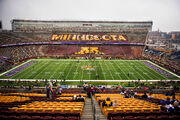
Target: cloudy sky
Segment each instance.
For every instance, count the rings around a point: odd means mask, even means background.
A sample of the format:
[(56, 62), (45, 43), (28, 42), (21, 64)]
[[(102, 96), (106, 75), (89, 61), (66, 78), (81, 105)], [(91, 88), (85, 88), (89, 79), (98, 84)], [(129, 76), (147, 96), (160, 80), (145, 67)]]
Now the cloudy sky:
[(153, 30), (159, 29), (166, 32), (175, 31), (180, 31), (180, 0), (0, 0), (0, 21), (2, 21), (3, 29), (11, 29), (11, 19), (21, 19), (44, 20), (96, 20), (119, 21), (153, 21)]

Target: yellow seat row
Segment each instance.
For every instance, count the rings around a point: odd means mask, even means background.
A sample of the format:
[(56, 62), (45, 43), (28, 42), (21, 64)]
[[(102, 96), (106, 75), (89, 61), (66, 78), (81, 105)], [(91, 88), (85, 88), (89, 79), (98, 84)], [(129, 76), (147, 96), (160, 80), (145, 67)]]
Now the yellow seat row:
[(30, 98), (29, 97), (25, 97), (13, 96), (0, 96), (0, 102), (7, 103), (16, 102), (20, 102), (28, 100), (30, 100)]
[(72, 96), (72, 98), (75, 94), (77, 97), (80, 95), (84, 97), (86, 97), (88, 95), (83, 93), (78, 94), (74, 93), (76, 94), (70, 93), (63, 93), (60, 95), (57, 96)]
[(14, 111), (19, 111), (26, 112), (24, 111), (29, 112), (80, 112), (78, 113), (82, 114), (82, 110), (84, 109), (80, 108), (24, 108), (12, 107), (14, 108), (9, 108), (9, 110)]
[[(106, 95), (109, 96), (111, 101), (114, 103), (115, 101), (117, 102), (117, 106), (113, 106), (109, 107), (105, 106), (103, 107), (101, 103), (100, 107), (101, 105), (101, 108), (105, 114), (107, 116), (109, 112), (149, 112), (160, 111), (160, 109), (161, 105), (158, 105), (154, 103), (151, 103), (147, 101), (141, 100), (134, 98), (129, 98), (113, 97), (117, 95), (116, 94), (112, 94), (114, 95), (111, 97), (110, 96), (112, 95)], [(104, 98), (106, 98), (104, 94), (99, 94), (95, 96), (99, 96), (101, 97), (97, 97), (97, 101), (100, 100), (104, 100)], [(118, 93), (117, 96), (119, 95)]]
[[(172, 99), (172, 96), (166, 96), (165, 94), (152, 94), (152, 96), (151, 94), (152, 98), (161, 99), (167, 99), (167, 97), (170, 97), (168, 98)], [(176, 93), (175, 96), (177, 100), (180, 100), (180, 94)], [(144, 93), (139, 93), (136, 95), (142, 96), (143, 94)], [(149, 96), (149, 93), (146, 94)]]
[(45, 97), (47, 95), (45, 94), (32, 93), (3, 93), (3, 95), (16, 95), (29, 96), (38, 96)]
[(105, 108), (103, 111), (107, 117), (108, 113), (113, 112), (156, 112), (161, 110), (158, 108), (149, 108), (151, 109), (147, 108)]

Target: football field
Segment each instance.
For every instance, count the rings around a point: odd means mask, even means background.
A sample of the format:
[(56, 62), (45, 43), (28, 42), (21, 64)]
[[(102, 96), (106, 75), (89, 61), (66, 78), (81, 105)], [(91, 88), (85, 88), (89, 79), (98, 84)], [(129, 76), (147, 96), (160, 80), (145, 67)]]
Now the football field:
[(62, 59), (64, 60), (56, 59), (32, 59), (0, 75), (0, 79), (13, 79), (40, 80), (45, 80), (43, 79), (52, 80), (113, 80), (147, 80), (180, 80), (179, 76), (178, 76), (163, 68), (149, 61), (143, 60), (86, 60), (66, 59), (68, 60)]

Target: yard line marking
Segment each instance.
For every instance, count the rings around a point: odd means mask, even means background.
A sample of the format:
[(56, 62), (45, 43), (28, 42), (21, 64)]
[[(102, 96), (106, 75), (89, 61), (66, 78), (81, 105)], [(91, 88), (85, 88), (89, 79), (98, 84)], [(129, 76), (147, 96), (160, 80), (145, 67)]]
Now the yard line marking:
[(108, 66), (107, 69), (108, 67), (108, 72), (110, 72), (112, 79), (115, 80), (110, 70), (109, 70), (109, 66), (105, 64), (107, 63), (104, 61), (105, 65)]
[(119, 63), (114, 62), (116, 61), (112, 61), (116, 64), (117, 64), (118, 67), (120, 71), (122, 71), (123, 74), (130, 80), (130, 79), (125, 73), (123, 70), (120, 69), (119, 64)]
[[(33, 75), (29, 73), (30, 72), (32, 73), (32, 66), (27, 67), (27, 69), (25, 69), (25, 71), (22, 71), (25, 72), (25, 74), (23, 74), (23, 76), (21, 76), (21, 78), (24, 78), (25, 75), (25, 79), (26, 77), (28, 78), (29, 76)], [(29, 72), (25, 72), (26, 71), (29, 69), (31, 70)], [(39, 64), (36, 62), (34, 65)], [(28, 77), (26, 76), (26, 74), (29, 74)], [(32, 65), (33, 65), (33, 64)]]
[[(61, 64), (59, 64), (59, 62), (58, 62), (58, 67), (56, 66), (57, 64), (55, 63), (56, 64), (54, 68), (56, 68), (56, 69), (49, 79), (51, 79), (52, 78), (52, 76), (54, 77), (55, 74), (58, 72), (59, 69), (60, 69)], [(56, 67), (57, 67), (57, 68)]]
[[(133, 69), (131, 67), (128, 63), (124, 63), (124, 65), (126, 65), (125, 69), (126, 68), (127, 69), (127, 65), (130, 66), (129, 68)], [(130, 74), (135, 77), (133, 78), (139, 79), (133, 74)], [(131, 73), (131, 70), (130, 72), (128, 68), (128, 73)]]
[[(160, 75), (163, 79), (164, 77), (164, 80), (168, 79), (163, 75), (154, 69), (153, 69), (150, 67), (146, 65), (147, 68), (155, 72), (158, 76), (157, 78), (160, 79), (158, 78), (159, 76)], [(153, 73), (153, 75), (154, 75), (154, 74)]]
[[(151, 68), (145, 65), (145, 67), (148, 69), (144, 69), (144, 67), (140, 67), (149, 74), (152, 74), (150, 75), (154, 76), (155, 79), (158, 79), (158, 77), (152, 73), (147, 70), (153, 70)], [(156, 73), (158, 71), (152, 71)], [(150, 77), (149, 77), (150, 79), (152, 78)], [(140, 63), (139, 62), (139, 64), (140, 64)], [(143, 64), (143, 63), (142, 62), (142, 64)]]
[(68, 73), (65, 78), (66, 78), (67, 81), (67, 78), (74, 64), (74, 63), (73, 61), (71, 67), (68, 72)]
[[(20, 71), (11, 76), (10, 79), (13, 78), (15, 78), (17, 76), (18, 78), (18, 75), (22, 74), (24, 71), (25, 70), (32, 68), (30, 67), (32, 64), (31, 65), (27, 67), (24, 69), (23, 69)], [(26, 74), (27, 74), (27, 73), (26, 72)], [(24, 77), (24, 74), (23, 75)], [(23, 78), (23, 77), (22, 76), (22, 78)]]
[[(128, 63), (128, 65), (133, 71), (134, 72), (137, 74), (139, 74), (142, 78), (142, 79), (146, 80), (146, 78), (140, 74), (140, 73), (133, 69), (135, 68), (131, 67)], [(137, 78), (138, 80), (137, 76), (134, 75), (136, 79)]]
[[(114, 66), (115, 65), (112, 65), (114, 70), (115, 70), (116, 73), (116, 70)], [(119, 78), (122, 79), (120, 75), (118, 73)]]
[[(98, 62), (100, 65), (102, 72), (104, 72), (100, 62)], [(105, 79), (106, 79), (105, 75), (103, 74)]]
[[(64, 74), (63, 72), (63, 76), (64, 78), (65, 70), (68, 64), (65, 64), (65, 66), (63, 70)], [(61, 75), (62, 78), (62, 74), (59, 74), (58, 79), (59, 79)], [(61, 80), (64, 79), (63, 77)], [(61, 64), (64, 65), (64, 63)], [(63, 60), (63, 62), (64, 62), (64, 61)]]
[[(82, 69), (82, 73), (81, 78), (82, 76), (81, 80), (83, 80), (83, 75), (84, 69)], [(85, 63), (86, 62), (83, 62), (83, 67)]]
[[(76, 71), (75, 71), (76, 73), (78, 69), (80, 65), (80, 61), (77, 63), (75, 63), (79, 65), (76, 67)], [(75, 78), (77, 74), (76, 74), (73, 76), (73, 80)]]
[[(99, 74), (97, 72), (97, 65), (95, 60), (94, 59), (94, 63), (96, 67), (95, 72), (97, 73), (95, 74), (99, 76)], [(96, 79), (99, 79), (97, 76)]]
[[(45, 69), (43, 70), (34, 76), (34, 78), (42, 74), (39, 73), (41, 73), (45, 70), (47, 69)], [(51, 61), (47, 62), (43, 65), (42, 66), (41, 68), (48, 67), (46, 65)], [(40, 70), (40, 69), (39, 68), (39, 70)], [(41, 79), (42, 79), (42, 78), (41, 77)]]
[[(36, 69), (36, 71), (41, 70), (41, 68), (43, 68), (48, 62), (46, 60), (45, 64), (42, 65), (42, 63), (38, 61), (37, 64), (39, 64), (35, 67), (39, 66), (41, 67), (37, 67), (40, 69)], [(33, 79), (39, 74), (40, 73), (36, 74), (33, 78)], [(28, 78), (32, 76), (34, 74), (30, 74), (30, 76), (28, 76)]]
[[(47, 77), (48, 77), (48, 76), (51, 72), (50, 70), (52, 69), (49, 69), (49, 67), (48, 66), (51, 65), (52, 63), (48, 64), (43, 71), (46, 71), (47, 70), (48, 72), (42, 72), (45, 73), (45, 75), (42, 75), (41, 79), (43, 79), (43, 76), (44, 78), (48, 79)], [(50, 72), (49, 71), (50, 71)]]
[[(148, 76), (146, 77), (151, 79), (151, 77), (147, 74), (149, 73), (153, 75), (154, 76), (153, 74), (146, 69), (145, 70), (143, 64), (142, 66), (140, 62), (135, 63), (138, 64), (138, 67), (135, 67), (139, 69), (138, 70), (142, 72), (145, 76)], [(140, 70), (140, 68), (141, 68), (141, 69)], [(144, 73), (145, 72), (147, 73)], [(156, 78), (156, 77), (155, 76), (155, 78)]]

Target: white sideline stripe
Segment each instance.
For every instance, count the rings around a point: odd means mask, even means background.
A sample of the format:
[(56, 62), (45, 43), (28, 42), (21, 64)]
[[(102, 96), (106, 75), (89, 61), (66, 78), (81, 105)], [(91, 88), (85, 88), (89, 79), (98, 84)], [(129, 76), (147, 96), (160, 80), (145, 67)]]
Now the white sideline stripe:
[[(94, 61), (92, 60), (85, 60), (81, 59), (83, 60), (79, 59), (80, 60), (76, 59), (72, 59), (74, 60), (70, 59), (71, 60), (67, 59), (32, 59), (30, 60), (37, 61)], [(96, 61), (149, 61), (147, 60), (109, 60), (103, 59), (105, 60), (101, 60), (97, 59), (99, 60), (96, 59)]]
[(0, 74), (0, 76), (1, 76), (17, 68), (31, 61), (32, 60), (29, 60), (25, 62), (15, 67), (14, 67), (7, 71)]
[[(64, 82), (73, 82), (71, 81), (76, 82), (84, 81), (99, 82), (108, 82), (106, 81), (111, 82), (126, 82), (137, 81), (139, 80), (67, 80)], [(3, 81), (7, 80), (12, 81), (18, 80), (25, 81), (36, 81), (37, 80), (42, 81), (46, 81), (43, 79), (0, 79), (1, 80), (5, 80)], [(139, 81), (148, 82), (153, 82), (162, 81), (160, 80), (141, 80)], [(49, 81), (53, 80), (54, 81), (58, 80), (56, 81), (62, 81), (64, 80), (51, 79)], [(173, 81), (171, 80), (164, 80), (167, 81)], [(175, 81), (180, 81), (180, 80), (172, 80)]]
[(172, 72), (156, 64), (150, 61), (147, 62), (149, 62), (157, 67), (158, 67), (173, 75), (179, 78), (180, 78), (180, 76), (179, 76)]

